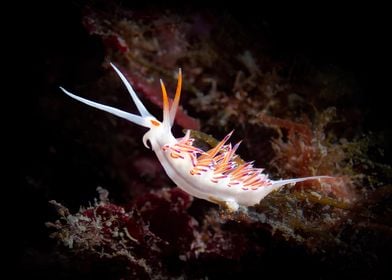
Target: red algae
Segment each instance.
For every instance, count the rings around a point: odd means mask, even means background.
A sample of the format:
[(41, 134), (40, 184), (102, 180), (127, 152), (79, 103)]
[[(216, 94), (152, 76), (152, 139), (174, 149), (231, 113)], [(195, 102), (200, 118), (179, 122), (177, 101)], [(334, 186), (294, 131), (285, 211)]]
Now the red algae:
[(349, 202), (353, 202), (357, 200), (357, 190), (355, 188), (355, 181), (360, 184), (360, 180), (364, 175), (355, 171), (352, 161), (353, 158), (360, 156), (363, 148), (361, 141), (349, 143), (346, 139), (336, 139), (336, 137), (327, 137), (325, 130), (326, 127), (336, 115), (335, 108), (330, 108), (318, 115), (314, 125), (306, 118), (299, 122), (276, 118), (265, 115), (260, 116), (260, 120), (265, 126), (272, 127), (278, 130), (279, 137), (272, 140), (272, 147), (275, 153), (275, 157), (271, 160), (271, 165), (275, 167), (280, 175), (284, 177), (302, 177), (318, 175), (326, 175), (334, 177), (323, 181), (302, 182), (297, 184), (297, 189), (316, 189), (326, 195), (331, 194), (335, 199)]
[[(50, 236), (78, 254), (89, 256), (98, 256), (104, 259), (117, 259), (119, 262), (125, 260), (127, 268), (132, 272), (124, 277), (136, 277), (156, 279), (167, 279), (174, 276), (179, 277), (189, 273), (184, 263), (203, 261), (210, 258), (214, 259), (219, 258), (238, 260), (246, 253), (260, 251), (260, 247), (254, 248), (249, 236), (244, 234), (244, 229), (235, 225), (231, 225), (232, 230), (226, 230), (223, 226), (224, 221), (216, 211), (212, 210), (206, 215), (202, 225), (188, 213), (193, 198), (177, 188), (171, 189), (164, 189), (141, 196), (124, 208), (109, 202), (107, 191), (99, 187), (100, 199), (87, 208), (82, 207), (78, 212), (73, 214), (64, 206), (54, 201), (49, 202), (55, 206), (60, 217), (58, 221), (45, 223), (48, 227), (54, 230)], [(171, 260), (179, 267), (175, 268), (166, 260)], [(247, 231), (252, 229), (247, 226)]]

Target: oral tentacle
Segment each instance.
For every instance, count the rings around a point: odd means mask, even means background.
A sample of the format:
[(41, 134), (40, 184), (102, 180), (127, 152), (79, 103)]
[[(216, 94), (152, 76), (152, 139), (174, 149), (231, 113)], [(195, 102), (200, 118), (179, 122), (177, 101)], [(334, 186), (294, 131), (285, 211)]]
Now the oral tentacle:
[(112, 114), (125, 119), (131, 122), (139, 125), (145, 127), (150, 127), (150, 125), (145, 118), (139, 116), (131, 113), (126, 112), (116, 108), (99, 103), (83, 98), (73, 94), (66, 90), (62, 87), (60, 87), (61, 90), (70, 97), (83, 103), (87, 105)]
[(131, 96), (131, 97), (137, 108), (142, 117), (152, 117), (151, 113), (148, 112), (144, 105), (138, 97), (136, 93), (130, 84), (125, 77), (116, 66), (112, 63), (109, 63), (116, 72), (126, 87)]

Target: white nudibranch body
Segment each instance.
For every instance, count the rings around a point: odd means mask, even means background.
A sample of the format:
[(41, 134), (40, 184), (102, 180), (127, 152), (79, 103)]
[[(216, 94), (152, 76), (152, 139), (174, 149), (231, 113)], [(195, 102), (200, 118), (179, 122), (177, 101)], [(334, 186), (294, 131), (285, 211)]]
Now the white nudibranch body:
[(173, 136), (171, 130), (179, 103), (182, 83), (182, 73), (179, 69), (177, 87), (174, 99), (170, 107), (168, 98), (164, 84), (160, 80), (163, 96), (163, 122), (159, 121), (149, 113), (123, 74), (119, 71), (115, 65), (111, 65), (127, 88), (140, 114), (136, 115), (105, 105), (91, 101), (75, 95), (60, 87), (67, 95), (85, 104), (110, 113), (142, 126), (149, 128), (148, 132), (143, 136), (143, 144), (154, 151), (167, 174), (177, 186), (192, 196), (222, 205), (232, 211), (236, 211), (241, 206), (252, 206), (259, 203), (263, 198), (273, 191), (280, 189), (282, 186), (308, 180), (322, 179), (329, 176), (318, 176), (280, 180), (269, 179), (267, 174), (263, 174), (263, 169), (253, 167), (252, 162), (238, 163), (235, 153), (240, 143), (234, 145), (226, 144), (232, 133), (229, 134), (213, 148), (208, 151), (204, 151), (194, 146), (189, 130), (184, 137), (178, 139)]

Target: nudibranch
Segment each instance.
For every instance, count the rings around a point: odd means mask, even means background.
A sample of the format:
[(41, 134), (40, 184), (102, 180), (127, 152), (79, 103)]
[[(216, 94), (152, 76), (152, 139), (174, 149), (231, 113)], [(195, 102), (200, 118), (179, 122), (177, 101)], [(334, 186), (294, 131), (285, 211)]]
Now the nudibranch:
[(193, 145), (194, 140), (190, 136), (190, 130), (181, 138), (175, 138), (171, 131), (175, 118), (180, 98), (182, 83), (182, 73), (179, 69), (177, 86), (174, 101), (170, 104), (164, 83), (160, 80), (163, 98), (163, 118), (162, 122), (149, 113), (125, 77), (115, 65), (111, 63), (111, 65), (122, 81), (129, 92), (135, 104), (140, 115), (130, 113), (77, 96), (60, 87), (65, 94), (85, 104), (107, 112), (149, 129), (143, 137), (143, 144), (154, 151), (166, 173), (177, 186), (192, 196), (221, 205), (231, 211), (236, 211), (241, 206), (246, 207), (256, 205), (265, 197), (272, 192), (286, 185), (308, 180), (322, 179), (329, 176), (318, 176), (277, 180), (272, 180), (259, 168), (255, 168), (252, 162), (241, 163), (235, 160), (237, 156), (235, 153), (240, 144), (239, 142), (233, 146), (228, 142), (232, 132), (210, 150), (204, 151)]

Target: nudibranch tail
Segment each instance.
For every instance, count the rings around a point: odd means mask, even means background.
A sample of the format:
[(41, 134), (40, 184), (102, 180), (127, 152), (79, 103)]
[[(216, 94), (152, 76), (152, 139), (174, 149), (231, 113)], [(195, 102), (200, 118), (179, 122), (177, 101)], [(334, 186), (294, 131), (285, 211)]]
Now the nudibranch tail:
[(305, 177), (289, 179), (285, 179), (273, 181), (271, 181), (273, 185), (279, 188), (279, 187), (291, 184), (295, 184), (301, 182), (311, 180), (325, 179), (332, 178), (331, 176), (312, 176), (308, 177)]

